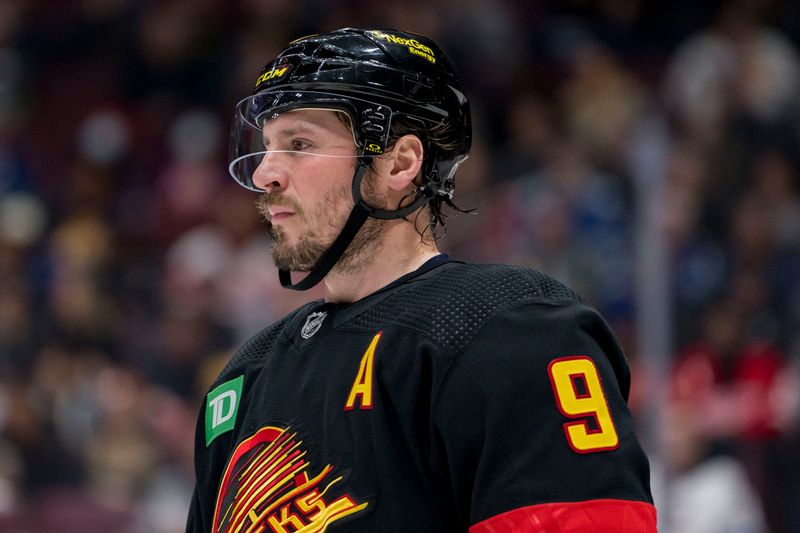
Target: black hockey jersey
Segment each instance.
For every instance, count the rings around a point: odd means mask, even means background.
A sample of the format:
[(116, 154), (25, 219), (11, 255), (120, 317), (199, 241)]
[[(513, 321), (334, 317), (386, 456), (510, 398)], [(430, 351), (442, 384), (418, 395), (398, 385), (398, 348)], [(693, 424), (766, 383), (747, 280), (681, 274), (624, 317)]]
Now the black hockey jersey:
[(198, 419), (195, 456), (197, 483), (187, 526), (187, 532), (396, 532), (605, 531), (619, 533), (655, 531), (655, 514), (649, 490), (647, 459), (638, 444), (626, 403), (630, 375), (622, 352), (605, 322), (571, 290), (539, 272), (510, 266), (464, 264), (441, 256), (379, 291), (349, 306), (313, 301), (256, 335), (237, 352), (210, 389)]

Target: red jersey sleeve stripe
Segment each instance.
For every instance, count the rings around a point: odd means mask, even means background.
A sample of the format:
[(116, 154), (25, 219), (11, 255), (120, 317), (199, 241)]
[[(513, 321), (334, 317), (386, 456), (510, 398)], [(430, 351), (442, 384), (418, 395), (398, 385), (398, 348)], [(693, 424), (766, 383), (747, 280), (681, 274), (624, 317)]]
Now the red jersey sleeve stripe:
[(599, 499), (579, 502), (549, 503), (523, 507), (497, 515), (474, 525), (469, 529), (469, 533), (639, 533), (657, 533), (656, 510), (653, 505), (645, 502), (610, 499)]

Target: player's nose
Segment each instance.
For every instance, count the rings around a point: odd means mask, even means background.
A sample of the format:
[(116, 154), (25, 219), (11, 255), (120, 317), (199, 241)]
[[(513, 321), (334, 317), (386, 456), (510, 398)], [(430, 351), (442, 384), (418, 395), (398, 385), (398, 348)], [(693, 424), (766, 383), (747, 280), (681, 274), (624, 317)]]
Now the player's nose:
[(281, 162), (278, 154), (270, 153), (266, 153), (253, 174), (253, 184), (267, 192), (271, 192), (283, 189), (287, 186), (288, 176), (287, 170)]

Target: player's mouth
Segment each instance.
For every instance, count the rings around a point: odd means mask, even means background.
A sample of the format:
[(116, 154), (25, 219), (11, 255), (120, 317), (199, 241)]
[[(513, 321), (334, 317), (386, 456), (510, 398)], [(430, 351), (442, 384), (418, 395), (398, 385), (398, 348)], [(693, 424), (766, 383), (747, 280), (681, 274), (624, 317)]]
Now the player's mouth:
[(276, 206), (270, 206), (268, 209), (269, 214), (270, 222), (274, 223), (282, 221), (287, 219), (295, 214), (292, 210), (284, 207)]

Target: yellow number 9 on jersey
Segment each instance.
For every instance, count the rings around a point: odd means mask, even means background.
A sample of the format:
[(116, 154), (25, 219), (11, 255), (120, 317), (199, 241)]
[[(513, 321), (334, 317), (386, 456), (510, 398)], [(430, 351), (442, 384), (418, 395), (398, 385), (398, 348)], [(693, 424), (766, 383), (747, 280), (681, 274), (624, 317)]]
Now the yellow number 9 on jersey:
[(564, 423), (564, 429), (568, 443), (575, 452), (584, 453), (616, 449), (619, 445), (619, 439), (594, 361), (587, 356), (571, 356), (555, 359), (549, 364), (548, 371), (558, 407), (562, 414), (569, 418), (578, 420)]

